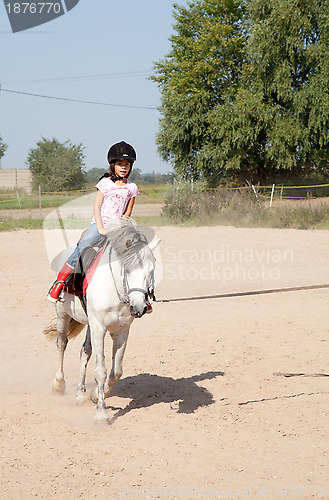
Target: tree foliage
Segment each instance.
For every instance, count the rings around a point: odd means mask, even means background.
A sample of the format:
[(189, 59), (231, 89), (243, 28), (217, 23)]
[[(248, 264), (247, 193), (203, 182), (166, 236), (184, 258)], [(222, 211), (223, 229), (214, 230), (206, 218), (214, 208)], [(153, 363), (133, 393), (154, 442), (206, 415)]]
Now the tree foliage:
[(8, 147), (7, 144), (3, 142), (1, 135), (0, 136), (0, 159), (4, 156), (7, 148)]
[(166, 58), (155, 66), (156, 74), (154, 78), (162, 93), (162, 114), (158, 136), (158, 146), (161, 157), (173, 163), (177, 172), (184, 172), (189, 164), (211, 182), (217, 183), (224, 177), (237, 177), (255, 182), (277, 175), (308, 174), (315, 172), (329, 172), (329, 62), (328, 58), (329, 14), (329, 3), (323, 0), (199, 0), (188, 4), (188, 8), (175, 7), (176, 35), (171, 38), (172, 50)]
[(36, 148), (30, 150), (26, 163), (32, 174), (32, 184), (34, 189), (38, 189), (39, 185), (43, 191), (55, 192), (68, 190), (79, 189), (85, 187), (84, 170), (84, 149), (82, 144), (75, 145), (68, 141), (61, 143), (55, 138), (48, 140), (44, 138), (36, 144)]
[(157, 139), (159, 153), (163, 159), (172, 163), (177, 171), (183, 172), (188, 165), (192, 164), (197, 169), (196, 159), (203, 144), (207, 142), (209, 137), (209, 117), (212, 110), (223, 104), (226, 95), (236, 84), (243, 60), (245, 39), (241, 23), (243, 16), (243, 7), (240, 0), (203, 0), (190, 3), (185, 7), (174, 5), (175, 33), (171, 38), (172, 49), (168, 56), (155, 64), (156, 75), (151, 78), (158, 84), (162, 94), (160, 129)]

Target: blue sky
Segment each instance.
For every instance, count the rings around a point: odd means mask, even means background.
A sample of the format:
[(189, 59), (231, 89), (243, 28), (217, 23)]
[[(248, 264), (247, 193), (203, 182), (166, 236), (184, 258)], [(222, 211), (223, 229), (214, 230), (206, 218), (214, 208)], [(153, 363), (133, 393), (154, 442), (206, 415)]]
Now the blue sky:
[[(150, 108), (160, 105), (160, 94), (157, 85), (147, 79), (155, 62), (168, 53), (170, 49), (169, 37), (173, 34), (173, 9), (171, 0), (81, 0), (76, 7), (61, 17), (39, 27), (13, 34), (6, 13), (4, 3), (0, 3), (0, 33), (1, 55), (0, 83), (2, 88), (22, 92), (129, 106), (133, 108), (86, 104), (47, 99), (0, 91), (0, 134), (9, 147), (1, 162), (1, 168), (26, 168), (25, 161), (29, 151), (42, 137), (49, 138), (55, 137), (60, 141), (69, 140), (75, 144), (82, 143), (86, 148), (86, 168), (106, 168), (106, 152), (113, 143), (124, 140), (132, 144), (137, 152), (136, 166), (144, 173), (155, 171), (161, 173), (172, 171), (170, 165), (162, 161), (156, 152), (155, 137), (158, 130), (159, 111), (152, 109), (136, 109), (132, 106)], [(188, 0), (178, 0), (178, 5), (186, 5)]]

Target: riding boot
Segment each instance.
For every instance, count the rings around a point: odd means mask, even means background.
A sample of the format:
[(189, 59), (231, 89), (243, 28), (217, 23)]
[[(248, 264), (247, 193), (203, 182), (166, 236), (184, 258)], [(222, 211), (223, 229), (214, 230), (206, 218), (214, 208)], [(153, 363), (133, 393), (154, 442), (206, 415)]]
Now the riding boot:
[(72, 272), (74, 268), (71, 266), (66, 263), (68, 262), (66, 262), (60, 272), (59, 272), (56, 280), (49, 291), (47, 297), (51, 302), (55, 303), (60, 300), (59, 296), (68, 278)]
[(148, 300), (146, 302), (147, 311), (146, 309), (146, 314), (150, 314), (154, 311), (153, 310), (152, 306)]

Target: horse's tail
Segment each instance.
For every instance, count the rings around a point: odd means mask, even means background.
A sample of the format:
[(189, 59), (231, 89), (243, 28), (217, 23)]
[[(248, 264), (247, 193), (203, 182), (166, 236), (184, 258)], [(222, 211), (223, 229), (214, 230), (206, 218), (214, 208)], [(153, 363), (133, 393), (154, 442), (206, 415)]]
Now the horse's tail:
[[(67, 333), (67, 337), (69, 340), (74, 338), (78, 336), (81, 332), (85, 325), (78, 322), (73, 319), (71, 319), (69, 325), (68, 331)], [(57, 339), (57, 332), (56, 319), (55, 319), (50, 322), (50, 324), (43, 331), (44, 334), (50, 339)]]
[(43, 332), (49, 339), (53, 339), (57, 338), (57, 333), (56, 318), (49, 323), (48, 327), (44, 328)]
[(67, 337), (69, 340), (74, 338), (78, 336), (86, 325), (82, 324), (78, 322), (73, 319), (71, 319), (69, 326), (68, 332), (67, 333)]

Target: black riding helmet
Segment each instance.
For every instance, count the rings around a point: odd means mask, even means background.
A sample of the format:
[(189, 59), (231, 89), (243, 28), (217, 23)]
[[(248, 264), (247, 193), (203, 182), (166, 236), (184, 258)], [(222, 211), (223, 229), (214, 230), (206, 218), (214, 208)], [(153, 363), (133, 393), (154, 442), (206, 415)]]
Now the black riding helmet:
[(133, 147), (124, 141), (122, 141), (113, 145), (112, 145), (108, 151), (107, 157), (110, 167), (110, 171), (102, 175), (99, 179), (100, 180), (105, 177), (110, 177), (114, 181), (121, 179), (116, 176), (114, 166), (116, 161), (122, 160), (126, 160), (130, 162), (130, 169), (128, 173), (125, 177), (128, 178), (131, 172), (134, 161), (136, 161), (136, 153)]
[(126, 160), (132, 163), (137, 160), (136, 159), (136, 153), (133, 147), (127, 143), (123, 141), (120, 142), (113, 145), (112, 145), (108, 151), (107, 158), (109, 163), (119, 160)]

